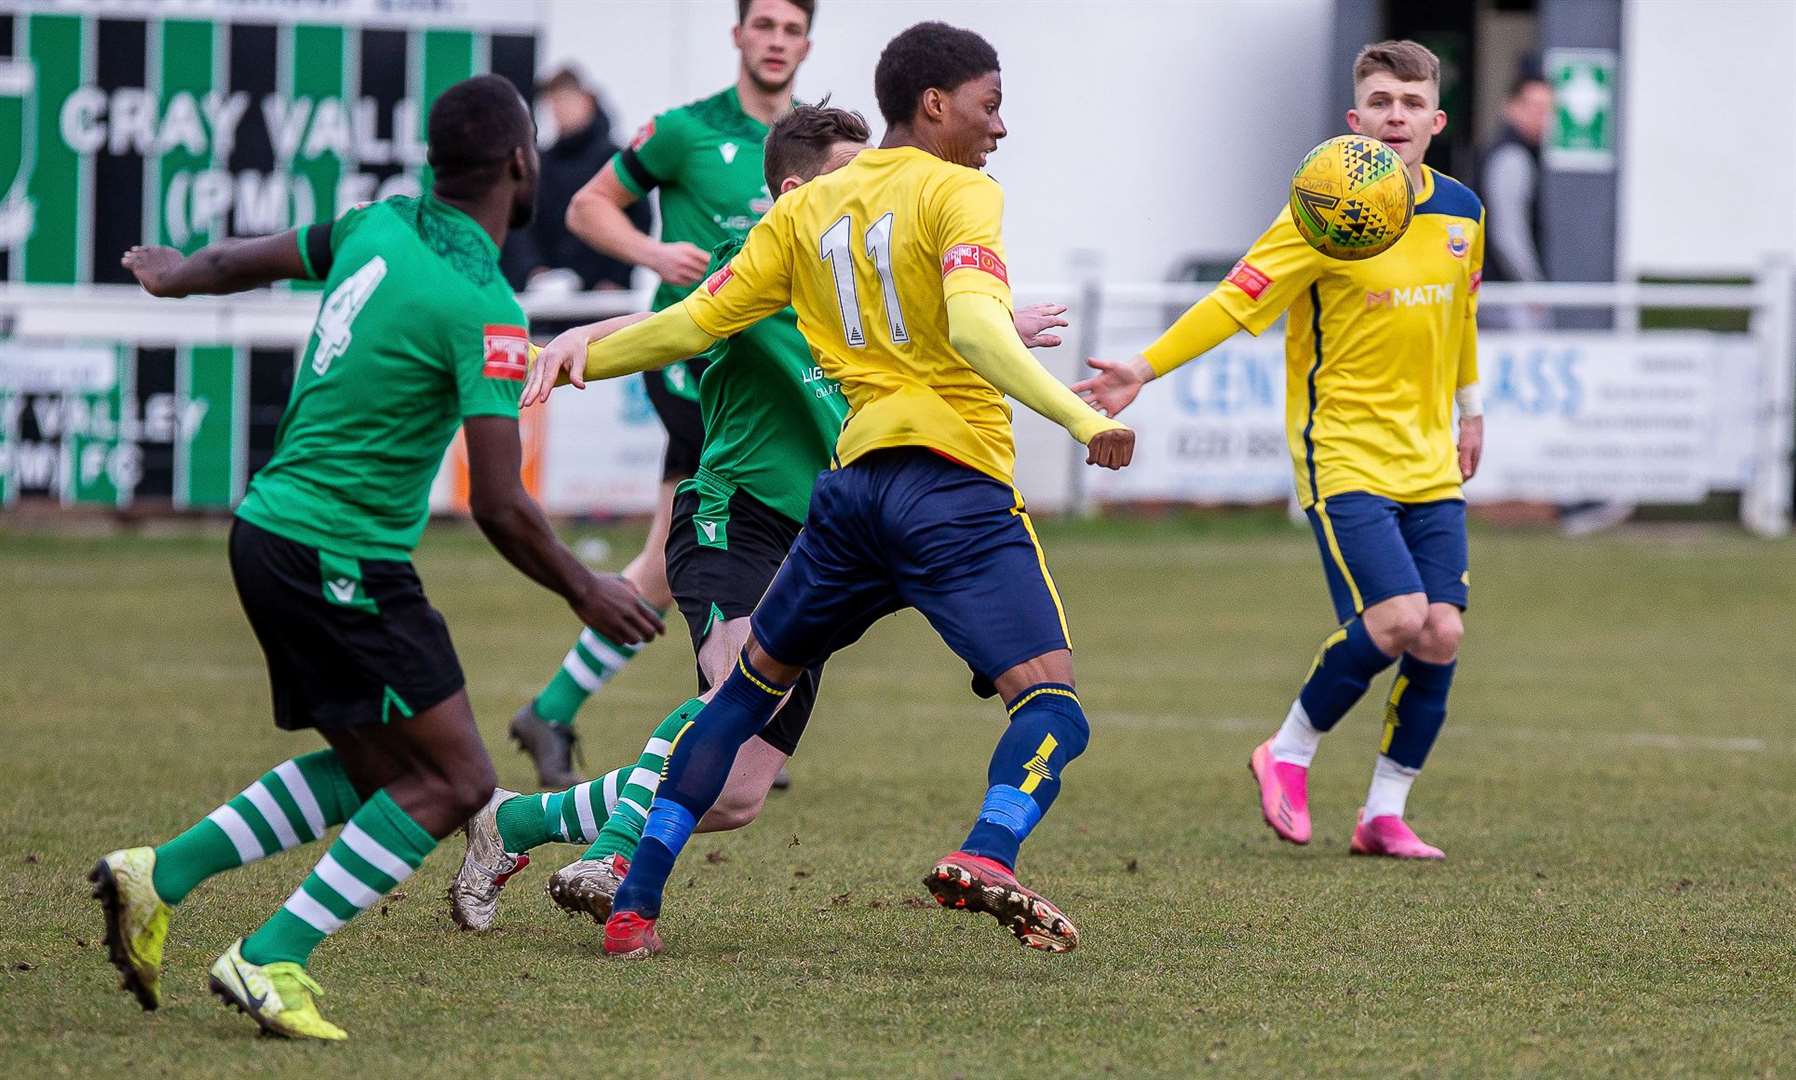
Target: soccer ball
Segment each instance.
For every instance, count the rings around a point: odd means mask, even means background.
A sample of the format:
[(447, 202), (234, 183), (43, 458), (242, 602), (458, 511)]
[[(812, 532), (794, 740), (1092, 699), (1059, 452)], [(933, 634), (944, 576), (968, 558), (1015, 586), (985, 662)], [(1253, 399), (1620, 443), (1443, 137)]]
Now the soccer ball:
[(1292, 177), (1289, 205), (1296, 228), (1305, 241), (1325, 256), (1345, 260), (1361, 260), (1375, 256), (1391, 248), (1405, 233), (1413, 216), (1414, 196), (1409, 175), (1397, 153), (1379, 141), (1362, 135), (1341, 135), (1319, 144), (1306, 155)]

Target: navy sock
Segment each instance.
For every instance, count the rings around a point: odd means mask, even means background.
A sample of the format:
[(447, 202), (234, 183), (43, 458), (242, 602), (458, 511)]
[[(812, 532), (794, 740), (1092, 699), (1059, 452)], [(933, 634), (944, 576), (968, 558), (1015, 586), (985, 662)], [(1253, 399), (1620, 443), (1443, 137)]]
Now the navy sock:
[(988, 770), (988, 790), (979, 816), (960, 850), (995, 860), (1013, 869), (1022, 843), (1052, 804), (1059, 791), (1063, 767), (1084, 750), (1089, 740), (1089, 726), (1073, 688), (1065, 684), (1043, 683), (1028, 687), (1011, 704), (1009, 727), (997, 745)]
[(1386, 706), (1386, 720), (1381, 752), (1397, 764), (1410, 769), (1421, 769), (1444, 723), (1448, 696), (1457, 662), (1433, 664), (1406, 654), (1402, 660)]
[(714, 697), (675, 741), (668, 755), (665, 772), (647, 816), (641, 841), (624, 882), (620, 885), (613, 906), (614, 911), (633, 911), (647, 918), (658, 918), (664, 886), (678, 855), (697, 823), (720, 796), (741, 745), (762, 729), (790, 687), (777, 684), (750, 668), (744, 655)]
[(1372, 678), (1393, 663), (1396, 658), (1386, 655), (1373, 643), (1361, 619), (1356, 617), (1325, 640), (1298, 698), (1311, 724), (1317, 731), (1328, 732), (1364, 694)]

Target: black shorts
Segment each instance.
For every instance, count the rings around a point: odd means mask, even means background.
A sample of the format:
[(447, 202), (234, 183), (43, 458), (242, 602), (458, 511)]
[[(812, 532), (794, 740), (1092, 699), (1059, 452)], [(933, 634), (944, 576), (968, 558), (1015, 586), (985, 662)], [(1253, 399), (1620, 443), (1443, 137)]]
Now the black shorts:
[(229, 544), (230, 564), (239, 599), (266, 656), (277, 726), (290, 730), (311, 727), (334, 729), (395, 722), (433, 707), (462, 689), (465, 683), (444, 619), (429, 603), (410, 562), (358, 559), (326, 552), (280, 536), (239, 518), (233, 521)]
[[(664, 369), (643, 372), (645, 387), (651, 404), (667, 433), (662, 480), (684, 479), (695, 475), (698, 468), (704, 435), (701, 409), (696, 400), (679, 394), (669, 387), (667, 373)], [(709, 362), (700, 358), (681, 362), (685, 369), (684, 377), (693, 389)]]
[[(666, 552), (668, 583), (691, 635), (695, 656), (712, 627), (717, 623), (750, 616), (801, 530), (800, 525), (742, 492), (701, 480), (703, 491), (681, 491), (675, 498)], [(760, 739), (789, 756), (794, 754), (814, 706), (822, 669), (820, 665), (806, 671), (793, 686), (790, 699), (759, 734)], [(701, 667), (698, 677), (702, 691), (710, 688)]]

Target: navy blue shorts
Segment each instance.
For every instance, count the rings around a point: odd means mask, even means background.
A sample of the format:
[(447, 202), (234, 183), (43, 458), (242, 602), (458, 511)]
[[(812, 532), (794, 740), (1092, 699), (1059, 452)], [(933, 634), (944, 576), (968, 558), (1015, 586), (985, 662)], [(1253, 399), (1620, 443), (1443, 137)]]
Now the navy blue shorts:
[(753, 614), (752, 632), (769, 656), (786, 664), (810, 667), (858, 639), (877, 619), (908, 607), (916, 608), (975, 675), (975, 687), (989, 696), (996, 676), (1020, 663), (1069, 646), (1062, 607), (1020, 495), (1012, 487), (927, 450), (904, 448), (874, 452), (818, 478), (803, 531)]
[(1421, 503), (1403, 503), (1367, 493), (1357, 492), (1328, 497), (1315, 503), (1307, 512), (1320, 549), (1326, 579), (1338, 619), (1344, 623), (1376, 603), (1399, 595), (1425, 593), (1430, 603), (1449, 603), (1463, 610), (1468, 604), (1469, 563), (1464, 500), (1450, 499)]

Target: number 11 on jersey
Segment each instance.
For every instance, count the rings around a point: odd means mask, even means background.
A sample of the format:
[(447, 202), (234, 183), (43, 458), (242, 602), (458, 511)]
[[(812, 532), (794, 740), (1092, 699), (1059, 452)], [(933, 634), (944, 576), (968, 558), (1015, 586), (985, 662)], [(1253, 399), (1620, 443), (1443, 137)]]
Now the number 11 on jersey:
[[(823, 233), (819, 246), (820, 259), (829, 265), (835, 286), (846, 342), (850, 347), (865, 348), (866, 340), (851, 259), (851, 218), (845, 214)], [(866, 230), (864, 238), (864, 254), (871, 260), (882, 287), (882, 296), (890, 339), (896, 344), (905, 344), (910, 340), (894, 278), (891, 261), (892, 237), (895, 215), (889, 210)]]

